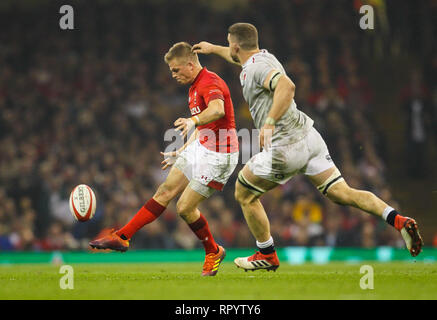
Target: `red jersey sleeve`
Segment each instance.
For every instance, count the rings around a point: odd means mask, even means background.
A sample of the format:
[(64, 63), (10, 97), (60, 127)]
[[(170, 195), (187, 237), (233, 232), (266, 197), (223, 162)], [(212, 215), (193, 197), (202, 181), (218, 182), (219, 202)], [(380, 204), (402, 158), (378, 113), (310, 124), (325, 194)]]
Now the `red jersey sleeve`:
[(203, 97), (206, 106), (208, 106), (209, 102), (216, 99), (220, 99), (224, 101), (225, 101), (223, 90), (216, 84), (214, 82), (203, 87), (200, 93)]

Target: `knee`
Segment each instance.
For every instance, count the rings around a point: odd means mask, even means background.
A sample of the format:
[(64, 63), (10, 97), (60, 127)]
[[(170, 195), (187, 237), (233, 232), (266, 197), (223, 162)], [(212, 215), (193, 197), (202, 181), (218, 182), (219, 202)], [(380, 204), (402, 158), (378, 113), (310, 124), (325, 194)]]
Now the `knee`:
[(187, 210), (187, 206), (183, 201), (179, 200), (176, 204), (176, 210), (178, 215), (183, 215)]
[(184, 217), (189, 215), (192, 211), (192, 209), (188, 202), (181, 199), (179, 199), (179, 200), (176, 204), (176, 208), (177, 214), (183, 218)]
[(175, 189), (170, 188), (165, 182), (159, 186), (154, 196), (152, 197), (159, 201), (163, 203), (166, 203), (171, 201), (176, 195)]

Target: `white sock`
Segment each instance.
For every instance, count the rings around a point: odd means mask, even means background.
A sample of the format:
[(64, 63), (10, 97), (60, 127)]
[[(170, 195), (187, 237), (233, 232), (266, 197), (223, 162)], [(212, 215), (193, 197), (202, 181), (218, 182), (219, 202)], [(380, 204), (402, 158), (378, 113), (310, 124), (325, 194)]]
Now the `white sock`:
[(272, 246), (274, 243), (273, 239), (271, 236), (267, 241), (263, 242), (260, 242), (256, 241), (256, 244), (258, 248), (266, 248)]
[(395, 210), (395, 209), (389, 206), (387, 206), (384, 210), (382, 214), (382, 218), (386, 221), (387, 221), (387, 218), (388, 214), (394, 210)]

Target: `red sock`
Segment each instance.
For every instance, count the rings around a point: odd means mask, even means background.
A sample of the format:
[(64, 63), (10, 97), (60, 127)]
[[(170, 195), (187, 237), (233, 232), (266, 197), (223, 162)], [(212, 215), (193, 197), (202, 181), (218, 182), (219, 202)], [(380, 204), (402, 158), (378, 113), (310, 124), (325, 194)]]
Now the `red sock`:
[(194, 233), (195, 233), (199, 240), (201, 240), (204, 246), (206, 254), (213, 253), (217, 253), (218, 249), (218, 246), (215, 241), (209, 229), (209, 226), (207, 221), (204, 216), (200, 213), (200, 218), (194, 222), (190, 224), (189, 225), (189, 226)]
[(150, 223), (160, 216), (166, 208), (157, 202), (152, 198), (149, 200), (145, 204), (125, 226), (115, 233), (122, 238), (130, 239), (135, 233), (145, 225)]

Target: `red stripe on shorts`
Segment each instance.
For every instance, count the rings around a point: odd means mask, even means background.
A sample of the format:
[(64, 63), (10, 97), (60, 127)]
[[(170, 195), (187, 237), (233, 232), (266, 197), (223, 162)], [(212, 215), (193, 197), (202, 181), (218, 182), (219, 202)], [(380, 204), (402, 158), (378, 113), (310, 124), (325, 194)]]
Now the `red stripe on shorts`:
[(213, 180), (211, 181), (207, 184), (207, 186), (220, 191), (223, 189), (224, 186), (225, 185), (216, 181)]

